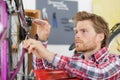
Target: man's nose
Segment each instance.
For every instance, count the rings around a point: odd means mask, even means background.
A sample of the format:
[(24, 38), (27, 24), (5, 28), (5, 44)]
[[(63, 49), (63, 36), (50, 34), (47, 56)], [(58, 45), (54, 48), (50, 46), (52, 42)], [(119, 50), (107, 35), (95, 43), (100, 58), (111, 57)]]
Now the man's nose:
[(81, 34), (79, 32), (75, 34), (75, 38), (80, 38), (81, 36)]

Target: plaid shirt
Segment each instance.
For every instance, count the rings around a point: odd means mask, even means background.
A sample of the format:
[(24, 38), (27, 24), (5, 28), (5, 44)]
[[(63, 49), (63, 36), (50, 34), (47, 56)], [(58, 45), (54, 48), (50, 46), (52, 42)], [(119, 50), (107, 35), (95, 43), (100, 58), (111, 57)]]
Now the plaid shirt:
[[(77, 77), (83, 80), (92, 80), (90, 79), (95, 80), (120, 80), (120, 56), (115, 55), (113, 54), (109, 54), (108, 49), (105, 47), (103, 48), (92, 55), (91, 56), (89, 59), (90, 60), (85, 60), (84, 57), (85, 56), (81, 53), (75, 54), (72, 58), (64, 56), (57, 54), (56, 55), (54, 58), (53, 62), (52, 63), (48, 63), (45, 59), (44, 61), (42, 60), (38, 63), (40, 63), (38, 67), (38, 69), (55, 69), (53, 68), (57, 67), (57, 69), (61, 69), (64, 70), (73, 76)], [(52, 67), (53, 66), (55, 67)]]

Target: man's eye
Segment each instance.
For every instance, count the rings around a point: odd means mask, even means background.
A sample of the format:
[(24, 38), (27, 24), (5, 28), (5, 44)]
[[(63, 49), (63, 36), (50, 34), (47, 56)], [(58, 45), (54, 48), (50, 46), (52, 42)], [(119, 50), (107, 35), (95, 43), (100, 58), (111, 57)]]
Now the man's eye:
[(86, 32), (86, 30), (82, 30), (82, 32)]
[(78, 31), (74, 31), (76, 35), (77, 32)]

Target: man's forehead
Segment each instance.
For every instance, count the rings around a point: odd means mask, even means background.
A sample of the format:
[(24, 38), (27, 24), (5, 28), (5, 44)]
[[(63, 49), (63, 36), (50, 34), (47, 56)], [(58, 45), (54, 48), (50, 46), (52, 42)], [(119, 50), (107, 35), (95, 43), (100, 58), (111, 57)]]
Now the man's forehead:
[(83, 21), (78, 21), (76, 25), (75, 24), (75, 28), (82, 28), (93, 27), (93, 23), (89, 20), (85, 20)]
[(79, 30), (84, 30), (82, 29), (86, 30), (89, 28), (85, 27), (80, 27), (78, 28), (74, 27), (73, 29), (74, 31)]

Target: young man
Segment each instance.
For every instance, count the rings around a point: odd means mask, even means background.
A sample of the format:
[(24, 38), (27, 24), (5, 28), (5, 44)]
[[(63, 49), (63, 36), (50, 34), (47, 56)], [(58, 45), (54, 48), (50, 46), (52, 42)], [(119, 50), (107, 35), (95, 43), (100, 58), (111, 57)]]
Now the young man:
[[(31, 39), (25, 40), (25, 42), (23, 48), (27, 49), (28, 51), (28, 53), (34, 53), (37, 57), (41, 59), (41, 63), (40, 68), (45, 68), (49, 69), (49, 67), (49, 66), (53, 66), (50, 68), (54, 69), (55, 68), (64, 70), (74, 77), (76, 77), (80, 79), (87, 80), (91, 79), (96, 80), (102, 80), (100, 79), (106, 80), (104, 79), (111, 80), (116, 80), (120, 78), (120, 57), (109, 53), (107, 48), (108, 42), (109, 31), (107, 22), (101, 17), (95, 14), (89, 13), (82, 11), (84, 12), (78, 12), (73, 18), (73, 20), (75, 24), (75, 48), (77, 52), (78, 53), (72, 56), (74, 57), (68, 57), (51, 52), (44, 47), (40, 41), (38, 41)], [(44, 23), (43, 27), (51, 26), (46, 22), (42, 21), (41, 23)]]

